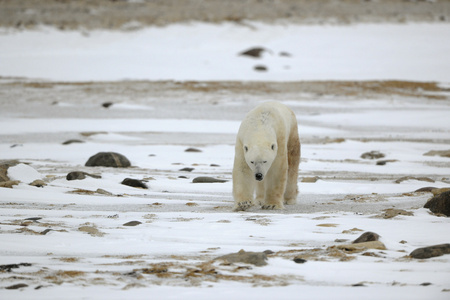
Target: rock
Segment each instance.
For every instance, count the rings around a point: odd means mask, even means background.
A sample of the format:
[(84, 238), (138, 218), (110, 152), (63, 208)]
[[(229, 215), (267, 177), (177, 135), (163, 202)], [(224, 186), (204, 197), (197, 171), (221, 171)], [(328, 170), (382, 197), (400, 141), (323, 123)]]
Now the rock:
[(259, 58), (261, 57), (263, 52), (268, 50), (264, 49), (266, 48), (260, 47), (253, 47), (238, 54), (242, 56), (247, 56), (255, 58)]
[(32, 266), (32, 264), (30, 263), (20, 263), (18, 264), (12, 264), (0, 265), (0, 272), (11, 272), (12, 269), (18, 268), (22, 266)]
[(20, 284), (16, 284), (6, 287), (4, 288), (6, 289), (17, 289), (21, 288), (28, 287), (28, 285), (23, 283), (18, 283)]
[(434, 189), (430, 191), (434, 194), (432, 195), (435, 195), (436, 196), (444, 192), (449, 191), (450, 191), (450, 188), (437, 188), (439, 189)]
[(194, 178), (192, 182), (195, 183), (222, 183), (227, 182), (227, 180), (223, 180), (210, 177), (204, 176), (200, 176), (202, 177), (198, 177)]
[(367, 242), (364, 242), (353, 244), (340, 245), (336, 246), (338, 249), (343, 250), (349, 252), (360, 252), (369, 249), (387, 250), (386, 246), (381, 242), (379, 241), (371, 241)]
[(203, 152), (199, 149), (195, 148), (188, 148), (184, 151), (187, 152)]
[(283, 51), (279, 53), (279, 56), (286, 57), (291, 57), (292, 56), (291, 53), (284, 51)]
[(28, 185), (38, 187), (43, 187), (47, 185), (43, 180), (38, 179), (36, 180), (35, 180)]
[(405, 176), (396, 180), (395, 183), (400, 183), (404, 181), (410, 180), (414, 180), (430, 182), (434, 183), (435, 182), (434, 180), (427, 177), (417, 177), (409, 176)]
[(68, 145), (74, 143), (84, 143), (84, 141), (76, 139), (71, 139), (69, 140), (68, 140), (62, 143), (62, 145)]
[(92, 177), (95, 178), (101, 178), (101, 176), (97, 175), (95, 175), (80, 171), (74, 171), (67, 174), (66, 179), (70, 181), (73, 180), (81, 180), (86, 178), (86, 176)]
[(380, 236), (378, 234), (371, 232), (365, 232), (354, 241), (353, 240), (353, 244), (369, 242), (374, 241), (378, 241)]
[(366, 152), (361, 155), (361, 158), (366, 159), (377, 159), (385, 157), (385, 154), (382, 153), (378, 151), (369, 151), (371, 152)]
[(8, 180), (10, 181), (6, 181), (0, 182), (0, 187), (7, 188), (11, 188), (15, 185), (17, 185), (21, 182), (17, 180)]
[(121, 184), (133, 187), (145, 189), (148, 189), (148, 187), (145, 183), (140, 180), (129, 178), (125, 178), (121, 183)]
[(0, 164), (0, 182), (6, 181), (10, 181), (10, 179), (7, 175), (7, 171), (9, 167), (14, 166), (20, 163), (19, 161), (15, 160), (10, 160), (6, 161), (1, 161)]
[(306, 177), (302, 178), (301, 182), (310, 183), (314, 183), (318, 181), (319, 179), (319, 177), (315, 176), (313, 177)]
[(266, 254), (263, 252), (247, 252), (241, 249), (238, 253), (234, 253), (218, 257), (214, 260), (221, 260), (225, 261), (229, 263), (245, 263), (252, 264), (256, 266), (262, 266), (267, 265), (267, 261), (266, 263), (267, 258)]
[(113, 196), (114, 194), (103, 189), (99, 188), (95, 191), (95, 193), (104, 195), (109, 196)]
[(142, 224), (142, 222), (138, 221), (132, 221), (128, 222), (122, 225), (125, 226), (136, 226)]
[(432, 150), (428, 152), (422, 155), (426, 156), (434, 156), (449, 157), (450, 159), (450, 150)]
[(436, 214), (442, 214), (448, 217), (450, 216), (450, 191), (446, 191), (432, 197), (432, 198), (428, 200), (424, 207), (430, 209), (430, 211)]
[(379, 216), (385, 219), (387, 219), (392, 218), (399, 215), (410, 216), (411, 216), (415, 215), (411, 212), (400, 209), (386, 209), (384, 214), (383, 214)]
[(255, 71), (264, 72), (268, 71), (268, 68), (266, 66), (262, 65), (257, 65), (253, 67), (255, 68), (254, 69)]
[(437, 245), (426, 247), (416, 249), (410, 253), (411, 258), (421, 259), (425, 259), (433, 257), (441, 256), (446, 254), (450, 254), (450, 244), (439, 244), (441, 245)]
[(296, 257), (292, 260), (296, 263), (302, 264), (307, 262), (308, 261), (300, 257)]
[(392, 160), (380, 160), (376, 162), (376, 165), (386, 165), (388, 163), (392, 162), (396, 162), (399, 160), (390, 159)]
[(113, 104), (113, 102), (105, 102), (101, 105), (105, 108), (108, 108), (112, 106)]
[(195, 168), (186, 167), (181, 169), (178, 171), (188, 172), (192, 172), (194, 169)]
[(418, 189), (413, 192), (433, 192), (431, 191), (437, 188), (435, 187), (425, 187)]
[(104, 233), (100, 231), (96, 228), (91, 226), (82, 226), (77, 229), (80, 231), (85, 232), (91, 235), (92, 236), (100, 237), (104, 236), (105, 233)]
[(121, 154), (113, 152), (100, 152), (90, 157), (86, 163), (85, 166), (94, 166), (115, 167), (119, 167), (123, 168), (130, 167), (131, 165), (130, 161), (124, 156)]

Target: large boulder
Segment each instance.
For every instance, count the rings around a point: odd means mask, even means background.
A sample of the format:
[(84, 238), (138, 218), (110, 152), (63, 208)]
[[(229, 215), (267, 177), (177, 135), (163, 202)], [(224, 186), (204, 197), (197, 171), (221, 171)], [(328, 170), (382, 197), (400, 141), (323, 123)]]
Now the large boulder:
[(131, 165), (130, 161), (123, 155), (118, 153), (112, 152), (100, 152), (90, 157), (86, 163), (85, 166), (99, 166), (110, 167), (123, 168), (130, 167)]
[(424, 207), (430, 209), (430, 211), (436, 214), (442, 214), (446, 216), (450, 216), (450, 191), (444, 191), (443, 193), (437, 194), (429, 200), (427, 202)]

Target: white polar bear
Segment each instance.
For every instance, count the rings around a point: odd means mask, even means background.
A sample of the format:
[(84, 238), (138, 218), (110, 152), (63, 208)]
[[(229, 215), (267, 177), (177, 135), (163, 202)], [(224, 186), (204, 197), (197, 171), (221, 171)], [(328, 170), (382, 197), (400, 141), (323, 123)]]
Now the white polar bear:
[[(234, 211), (247, 210), (252, 205), (261, 205), (263, 209), (283, 209), (285, 204), (295, 204), (298, 192), (297, 183), (298, 171), (300, 160), (300, 145), (297, 120), (292, 110), (279, 102), (268, 102), (260, 105), (249, 112), (242, 122), (237, 135), (235, 150), (235, 157), (233, 171), (233, 195), (235, 202)], [(253, 198), (256, 189), (256, 199)]]

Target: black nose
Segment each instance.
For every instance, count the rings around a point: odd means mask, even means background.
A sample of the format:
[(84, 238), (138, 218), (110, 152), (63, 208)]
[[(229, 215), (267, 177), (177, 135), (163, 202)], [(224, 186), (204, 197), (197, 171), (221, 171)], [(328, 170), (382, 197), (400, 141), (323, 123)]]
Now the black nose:
[(255, 175), (255, 179), (259, 181), (263, 180), (263, 176), (264, 178), (263, 174), (259, 173), (256, 173)]

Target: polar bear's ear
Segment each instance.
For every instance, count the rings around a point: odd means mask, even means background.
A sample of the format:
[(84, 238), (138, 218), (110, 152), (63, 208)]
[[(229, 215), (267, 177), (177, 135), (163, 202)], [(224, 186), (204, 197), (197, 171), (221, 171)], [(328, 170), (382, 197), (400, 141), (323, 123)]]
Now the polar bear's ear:
[(246, 146), (244, 146), (244, 151), (247, 152), (248, 152), (248, 147)]
[(275, 144), (272, 144), (271, 147), (272, 150), (275, 150), (276, 146)]

